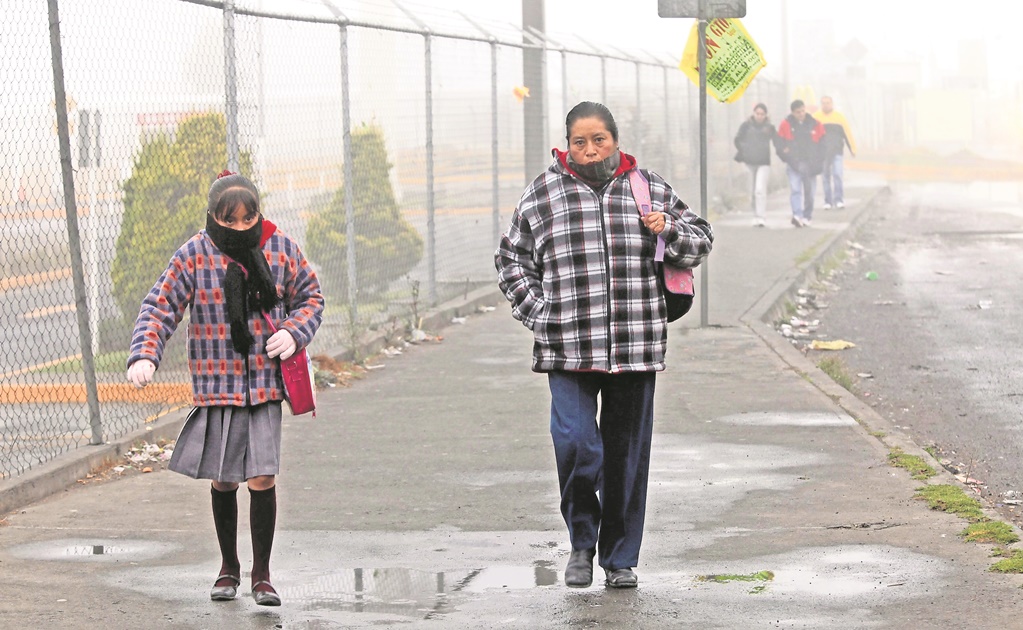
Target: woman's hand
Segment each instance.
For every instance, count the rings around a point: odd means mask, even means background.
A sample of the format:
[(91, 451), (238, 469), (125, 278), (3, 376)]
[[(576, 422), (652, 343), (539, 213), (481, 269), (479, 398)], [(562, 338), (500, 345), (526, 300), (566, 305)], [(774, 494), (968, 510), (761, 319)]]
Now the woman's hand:
[(655, 235), (659, 235), (665, 229), (667, 217), (664, 212), (650, 212), (641, 218), (645, 226), (652, 231)]
[(133, 363), (128, 369), (126, 374), (128, 381), (132, 383), (137, 389), (141, 389), (147, 386), (151, 382), (156, 369), (155, 363), (147, 359), (139, 359)]
[(286, 360), (294, 354), (297, 348), (297, 344), (291, 334), (287, 330), (281, 329), (276, 332), (268, 339), (266, 348), (268, 356), (272, 358), (278, 357), (282, 360)]

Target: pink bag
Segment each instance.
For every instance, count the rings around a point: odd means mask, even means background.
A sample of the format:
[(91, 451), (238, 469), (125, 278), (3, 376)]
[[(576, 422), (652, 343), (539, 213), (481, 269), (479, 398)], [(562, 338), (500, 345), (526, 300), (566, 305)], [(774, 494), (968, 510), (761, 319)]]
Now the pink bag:
[[(667, 311), (667, 322), (673, 322), (687, 313), (691, 308), (695, 294), (694, 289), (694, 277), (692, 269), (677, 267), (668, 263), (664, 262), (665, 241), (659, 234), (655, 255), (655, 262), (661, 263), (661, 283)], [(634, 197), (642, 216), (651, 211), (651, 205), (649, 183), (637, 167), (629, 172), (630, 183)]]
[[(315, 384), (313, 378), (313, 369), (307, 352), (304, 347), (287, 359), (279, 360), (286, 399), (293, 415), (301, 415), (312, 412), (314, 418), (316, 406)], [(268, 314), (263, 313), (271, 331), (276, 332), (277, 330)]]

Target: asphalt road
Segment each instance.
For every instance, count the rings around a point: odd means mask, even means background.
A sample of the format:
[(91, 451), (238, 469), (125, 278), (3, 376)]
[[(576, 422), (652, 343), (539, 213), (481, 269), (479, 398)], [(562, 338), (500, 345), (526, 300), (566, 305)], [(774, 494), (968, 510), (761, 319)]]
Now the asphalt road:
[[(930, 446), (961, 475), (980, 482), (970, 484), (1013, 522), (1023, 525), (1023, 509), (1002, 503), (1023, 490), (1023, 369), (1019, 356), (1023, 344), (1023, 329), (1019, 325), (1023, 309), (1019, 294), (1020, 271), (1023, 267), (1023, 186), (1016, 183), (935, 184), (894, 186), (890, 204), (875, 211), (856, 236), (863, 250), (854, 250), (831, 280), (836, 287), (817, 296), (829, 306), (808, 316), (821, 321), (817, 336), (854, 342), (857, 347), (839, 352), (809, 351), (815, 362), (829, 356), (840, 358), (860, 398), (909, 433), (920, 446)], [(871, 271), (878, 279), (866, 279)]]

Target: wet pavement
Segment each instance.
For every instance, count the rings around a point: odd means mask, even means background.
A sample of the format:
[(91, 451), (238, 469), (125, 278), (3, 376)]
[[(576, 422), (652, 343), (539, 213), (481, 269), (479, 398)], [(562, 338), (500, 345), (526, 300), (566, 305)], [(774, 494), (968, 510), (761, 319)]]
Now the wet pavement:
[(972, 487), (994, 505), (1010, 500), (1001, 507), (1002, 518), (1023, 524), (1019, 506), (1011, 504), (1023, 490), (1023, 436), (1020, 431), (1022, 368), (1019, 359), (1023, 330), (1020, 326), (1019, 276), (1023, 265), (1023, 185), (1018, 182), (921, 183), (893, 186), (893, 200), (877, 213), (877, 219), (858, 230), (856, 241), (861, 248), (846, 260), (831, 281), (831, 290), (817, 296), (831, 305), (809, 317), (820, 320), (819, 334), (855, 342), (856, 347), (840, 354), (850, 376), (865, 374), (852, 380), (862, 399), (924, 446), (931, 446), (964, 478), (976, 480)]
[[(207, 597), (219, 564), (206, 484), (164, 471), (71, 488), (7, 516), (0, 533), (0, 570), (5, 580), (0, 626), (26, 628), (368, 628), (871, 628), (1020, 627), (1019, 576), (990, 573), (989, 546), (963, 543), (957, 535), (966, 524), (957, 517), (930, 510), (912, 495), (921, 484), (886, 462), (887, 447), (869, 433), (885, 422), (864, 412), (855, 419), (841, 406), (842, 392), (759, 317), (776, 307), (818, 257), (835, 248), (877, 190), (860, 188), (845, 211), (819, 212), (812, 230), (787, 227), (783, 195), (773, 195), (768, 229), (753, 228), (750, 214), (727, 215), (714, 221), (718, 240), (710, 260), (709, 327), (699, 328), (699, 305), (669, 332), (668, 370), (658, 377), (647, 523), (637, 590), (606, 590), (599, 575), (588, 589), (568, 589), (561, 584), (569, 547), (559, 512), (555, 464), (548, 430), (549, 394), (545, 377), (529, 372), (531, 337), (495, 292), (493, 309), (442, 330), (444, 341), (412, 347), (349, 388), (320, 393), (318, 417), (286, 417), (272, 573), (285, 605), (261, 610), (245, 594), (233, 602), (213, 603)], [(244, 569), (250, 559), (246, 491), (240, 491), (240, 551)]]

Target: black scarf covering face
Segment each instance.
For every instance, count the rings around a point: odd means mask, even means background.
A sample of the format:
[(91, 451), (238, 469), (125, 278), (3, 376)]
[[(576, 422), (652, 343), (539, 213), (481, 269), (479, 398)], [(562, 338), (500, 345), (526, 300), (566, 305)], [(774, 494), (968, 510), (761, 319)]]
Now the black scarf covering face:
[(620, 151), (616, 150), (609, 157), (599, 162), (584, 165), (574, 162), (571, 158), (571, 153), (568, 157), (568, 162), (571, 168), (583, 179), (592, 186), (599, 188), (605, 184), (612, 178), (619, 168), (621, 161), (621, 155)]
[(248, 330), (247, 313), (251, 310), (269, 311), (280, 302), (273, 276), (260, 246), (263, 227), (262, 216), (252, 228), (241, 231), (222, 226), (208, 213), (206, 231), (216, 247), (223, 253), (232, 259), (227, 268), (224, 282), (225, 300), (230, 324), (232, 345), (237, 352), (247, 355), (254, 340)]

